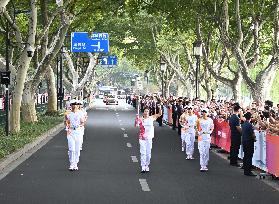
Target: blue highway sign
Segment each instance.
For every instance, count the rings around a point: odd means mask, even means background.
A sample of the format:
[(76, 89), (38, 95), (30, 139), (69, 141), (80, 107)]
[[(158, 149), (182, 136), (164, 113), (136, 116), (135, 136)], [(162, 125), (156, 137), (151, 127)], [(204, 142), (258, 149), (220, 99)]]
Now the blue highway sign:
[(116, 66), (118, 62), (117, 56), (113, 55), (114, 56), (102, 56), (100, 60), (99, 64), (103, 66), (109, 65), (113, 65)]
[(109, 52), (109, 37), (108, 33), (92, 33), (91, 37), (87, 32), (73, 32), (71, 35), (71, 52), (102, 52), (106, 53)]

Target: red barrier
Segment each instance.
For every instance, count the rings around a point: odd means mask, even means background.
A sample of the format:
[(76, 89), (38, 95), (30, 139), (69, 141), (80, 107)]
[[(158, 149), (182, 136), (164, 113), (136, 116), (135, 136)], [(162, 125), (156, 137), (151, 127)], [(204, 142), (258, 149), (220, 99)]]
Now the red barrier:
[(266, 138), (266, 157), (267, 171), (277, 177), (279, 177), (279, 156), (278, 158), (279, 152), (279, 136), (275, 135), (271, 135), (270, 133), (267, 133)]
[(216, 131), (218, 128), (218, 124), (219, 124), (217, 120), (213, 120), (214, 125), (214, 129), (211, 135), (211, 143), (215, 145), (218, 145), (219, 139), (219, 137), (217, 137), (217, 131)]
[(225, 150), (228, 152), (230, 152), (231, 141), (230, 134), (230, 128), (229, 123), (223, 120), (214, 120), (214, 129), (211, 141), (212, 141), (212, 143)]

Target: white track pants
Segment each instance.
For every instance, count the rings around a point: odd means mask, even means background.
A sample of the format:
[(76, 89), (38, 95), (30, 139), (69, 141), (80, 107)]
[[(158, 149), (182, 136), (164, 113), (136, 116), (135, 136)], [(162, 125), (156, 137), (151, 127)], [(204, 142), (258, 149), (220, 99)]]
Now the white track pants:
[(80, 133), (81, 131), (80, 136), (81, 136), (80, 143), (80, 149), (82, 149), (83, 142), (84, 138), (84, 134), (85, 128), (83, 127), (81, 127)]
[(198, 143), (198, 147), (200, 155), (200, 163), (201, 167), (206, 167), (208, 165), (209, 157), (210, 141), (211, 140), (206, 140), (202, 141), (199, 141)]
[(141, 165), (142, 167), (149, 166), (150, 164), (151, 155), (152, 143), (152, 139), (147, 139), (145, 140), (139, 140), (140, 147), (141, 161)]
[(71, 135), (70, 133), (67, 137), (68, 141), (68, 147), (69, 151), (68, 152), (70, 165), (73, 166), (77, 165), (79, 161), (80, 152), (81, 134), (80, 130), (72, 130)]
[(186, 132), (185, 136), (186, 150), (187, 151), (185, 151), (187, 155), (192, 156), (194, 152), (194, 148), (195, 136), (195, 131), (194, 129), (190, 129)]
[(181, 131), (181, 140), (182, 144), (181, 142), (183, 148), (185, 148), (185, 144), (186, 132), (185, 131)]

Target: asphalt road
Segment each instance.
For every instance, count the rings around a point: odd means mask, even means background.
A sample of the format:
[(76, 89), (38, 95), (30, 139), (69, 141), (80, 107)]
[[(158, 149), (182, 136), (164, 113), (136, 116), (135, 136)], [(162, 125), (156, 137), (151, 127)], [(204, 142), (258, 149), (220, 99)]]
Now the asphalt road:
[(277, 203), (279, 199), (279, 192), (268, 186), (258, 179), (244, 176), (242, 170), (229, 166), (227, 162), (214, 154), (210, 154), (209, 171), (203, 174), (199, 170), (198, 152), (196, 148), (194, 161), (185, 160), (185, 156), (180, 147), (180, 139), (176, 132), (166, 126), (155, 128), (155, 137), (153, 145), (150, 174), (140, 174), (140, 164), (139, 149), (137, 137), (137, 131), (134, 124), (135, 111), (126, 105), (114, 106), (105, 106), (98, 101), (96, 106), (89, 114), (89, 119), (85, 131), (84, 149), (81, 153), (81, 160), (79, 166), (79, 171), (73, 172), (68, 171), (67, 144), (65, 131), (61, 132), (44, 146), (0, 181), (0, 204), (65, 204), (72, 204), (111, 203), (115, 204), (158, 203), (162, 204), (183, 203), (193, 204), (198, 203), (246, 203)]

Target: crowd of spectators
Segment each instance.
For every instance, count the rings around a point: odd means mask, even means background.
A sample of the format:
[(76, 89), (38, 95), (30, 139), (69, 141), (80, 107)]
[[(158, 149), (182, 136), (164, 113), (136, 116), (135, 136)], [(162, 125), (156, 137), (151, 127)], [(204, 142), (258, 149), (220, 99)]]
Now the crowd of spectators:
[[(279, 135), (279, 104), (274, 105), (272, 101), (268, 100), (262, 103), (258, 102), (252, 102), (249, 106), (244, 106), (240, 103), (233, 100), (228, 100), (230, 101), (211, 99), (213, 100), (208, 101), (197, 99), (193, 100), (185, 97), (178, 97), (176, 98), (172, 96), (168, 98), (164, 98), (160, 96), (152, 95), (146, 95), (142, 96), (135, 96), (129, 99), (128, 103), (132, 104), (136, 109), (138, 104), (142, 112), (144, 107), (149, 107), (150, 111), (150, 114), (154, 114), (158, 108), (158, 106), (162, 106), (163, 111), (170, 109), (172, 110), (172, 123), (173, 129), (178, 128), (178, 134), (180, 134), (180, 124), (176, 122), (185, 110), (185, 107), (190, 106), (192, 107), (196, 115), (200, 116), (200, 110), (203, 108), (209, 108), (209, 116), (213, 119), (228, 120), (233, 113), (233, 108), (236, 104), (241, 107), (240, 115), (239, 116), (242, 122), (246, 121), (245, 120), (244, 114), (248, 112), (252, 113), (252, 117), (251, 121), (255, 128), (259, 130), (269, 130), (272, 134)], [(161, 127), (162, 123), (168, 121), (164, 116), (164, 112), (162, 117), (158, 119), (159, 124)]]

